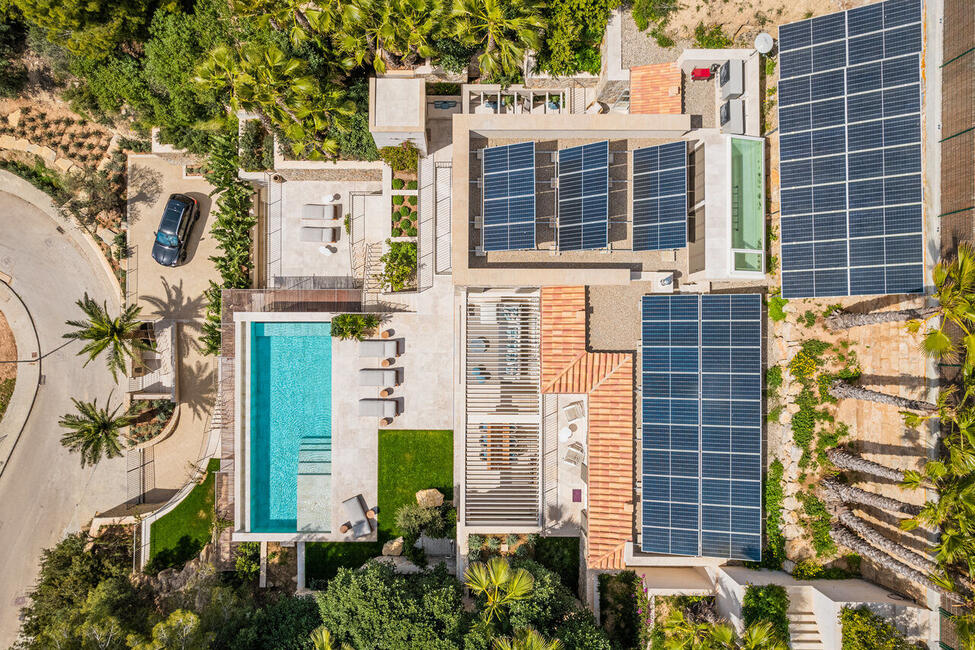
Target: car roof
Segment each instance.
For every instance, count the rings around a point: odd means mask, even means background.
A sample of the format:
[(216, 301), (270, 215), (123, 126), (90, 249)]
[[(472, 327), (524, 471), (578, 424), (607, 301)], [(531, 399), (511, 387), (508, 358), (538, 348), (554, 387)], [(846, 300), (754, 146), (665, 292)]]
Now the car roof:
[(189, 206), (179, 195), (172, 195), (167, 203), (159, 226), (159, 230), (167, 234), (175, 234), (182, 217), (187, 210)]

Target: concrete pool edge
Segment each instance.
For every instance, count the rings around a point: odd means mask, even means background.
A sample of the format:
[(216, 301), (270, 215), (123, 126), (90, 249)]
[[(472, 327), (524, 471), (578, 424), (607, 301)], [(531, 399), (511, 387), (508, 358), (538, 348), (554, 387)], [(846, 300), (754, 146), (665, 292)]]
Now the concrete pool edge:
[(234, 316), (234, 332), (238, 353), (235, 357), (234, 444), (234, 458), (244, 460), (235, 463), (234, 490), (234, 529), (232, 535), (232, 541), (274, 541), (279, 542), (302, 541), (326, 541), (334, 536), (332, 532), (259, 532), (251, 530), (250, 478), (251, 446), (250, 442), (251, 428), (250, 402), (251, 386), (251, 325), (256, 322), (297, 322), (320, 323), (329, 322), (342, 312), (236, 312)]

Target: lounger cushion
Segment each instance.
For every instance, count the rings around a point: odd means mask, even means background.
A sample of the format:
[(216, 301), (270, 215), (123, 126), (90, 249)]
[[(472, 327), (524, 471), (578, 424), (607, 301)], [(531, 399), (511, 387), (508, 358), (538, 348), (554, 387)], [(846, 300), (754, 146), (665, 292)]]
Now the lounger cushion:
[(300, 241), (305, 242), (322, 243), (320, 242), (332, 243), (336, 242), (338, 238), (338, 228), (306, 227), (301, 227), (299, 235)]
[(332, 204), (325, 205), (321, 204), (304, 204), (302, 210), (302, 218), (321, 219), (327, 220), (336, 219), (336, 205)]
[(398, 355), (398, 342), (389, 340), (366, 340), (359, 343), (359, 350), (360, 356), (371, 357), (386, 358), (393, 357)]
[(393, 417), (397, 415), (397, 403), (395, 400), (383, 399), (359, 399), (359, 415), (366, 417)]
[(342, 502), (343, 510), (348, 518), (352, 526), (353, 537), (357, 538), (370, 533), (372, 529), (359, 497), (355, 496)]
[(360, 369), (359, 374), (359, 386), (393, 386), (397, 384), (397, 371), (390, 369)]

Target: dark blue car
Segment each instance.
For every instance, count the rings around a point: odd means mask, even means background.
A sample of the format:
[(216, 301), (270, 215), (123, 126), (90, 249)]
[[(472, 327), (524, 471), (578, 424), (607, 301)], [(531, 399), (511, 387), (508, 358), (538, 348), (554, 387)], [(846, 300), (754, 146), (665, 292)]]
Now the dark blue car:
[(185, 260), (187, 252), (186, 247), (190, 233), (199, 215), (199, 208), (197, 200), (182, 194), (172, 194), (167, 201), (165, 209), (157, 231), (152, 251), (152, 258), (158, 263), (164, 266), (174, 267), (181, 263)]

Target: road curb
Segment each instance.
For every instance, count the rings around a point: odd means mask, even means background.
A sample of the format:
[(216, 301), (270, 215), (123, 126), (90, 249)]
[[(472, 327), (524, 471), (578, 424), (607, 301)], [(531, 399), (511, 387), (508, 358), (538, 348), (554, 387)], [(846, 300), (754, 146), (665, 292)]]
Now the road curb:
[(95, 260), (108, 279), (110, 285), (119, 297), (120, 304), (124, 304), (124, 298), (119, 281), (98, 245), (93, 240), (91, 236), (75, 224), (63, 217), (54, 204), (50, 196), (34, 186), (23, 178), (5, 170), (0, 170), (0, 191), (7, 192), (35, 206), (43, 212), (64, 230), (84, 256)]
[(0, 281), (0, 308), (12, 330), (17, 347), (18, 360), (37, 360), (18, 364), (15, 388), (6, 412), (0, 423), (0, 477), (1, 479), (9, 460), (25, 428), (33, 407), (39, 386), (41, 365), (39, 341), (33, 320), (26, 306), (18, 295), (6, 282)]

